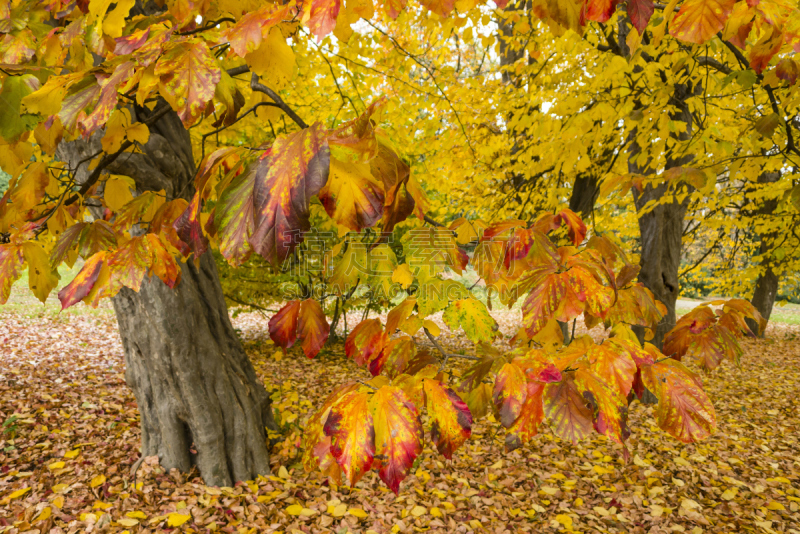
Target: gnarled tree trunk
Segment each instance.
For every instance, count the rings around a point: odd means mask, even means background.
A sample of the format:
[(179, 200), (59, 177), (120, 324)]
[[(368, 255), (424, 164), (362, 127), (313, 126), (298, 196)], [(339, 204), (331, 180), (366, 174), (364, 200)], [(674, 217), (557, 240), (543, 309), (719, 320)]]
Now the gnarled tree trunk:
[(233, 481), (253, 479), (256, 475), (269, 473), (265, 426), (272, 425), (269, 396), (260, 382), (231, 325), (212, 256), (205, 253), (196, 267), (192, 261), (182, 266), (182, 280), (173, 291), (155, 276), (145, 281), (138, 294), (125, 287), (113, 300), (125, 353), (126, 382), (134, 390), (141, 415), (142, 455), (157, 455), (165, 468), (177, 468), (185, 472), (196, 464), (206, 483), (212, 485), (231, 485)]
[[(215, 265), (211, 253), (205, 253), (196, 265), (192, 262), (182, 266), (182, 279), (174, 290), (155, 277), (145, 280), (139, 292), (124, 288), (113, 299), (125, 355), (127, 384), (133, 389), (142, 419), (142, 455), (158, 455), (162, 466), (187, 471), (195, 464), (208, 485), (231, 485), (234, 481), (252, 479), (257, 475), (269, 473), (266, 427), (274, 427), (269, 396), (260, 382), (231, 325)], [(170, 112), (150, 126), (150, 137), (141, 153), (125, 153), (108, 166), (108, 172), (132, 177), (139, 192), (164, 190), (168, 199), (192, 197), (195, 168), (189, 135), (174, 112)], [(88, 156), (99, 151), (102, 132), (88, 139), (61, 144), (57, 154), (73, 168)], [(131, 110), (134, 120), (145, 121), (152, 113), (141, 107)], [(75, 174), (79, 184), (89, 175), (84, 163)]]

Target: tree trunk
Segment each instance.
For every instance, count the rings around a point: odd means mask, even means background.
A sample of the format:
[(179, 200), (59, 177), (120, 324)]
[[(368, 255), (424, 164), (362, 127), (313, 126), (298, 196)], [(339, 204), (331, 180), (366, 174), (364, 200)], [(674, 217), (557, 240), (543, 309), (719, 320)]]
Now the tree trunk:
[[(656, 187), (648, 186), (640, 193), (634, 188), (633, 193), (635, 206), (639, 215), (641, 253), (639, 279), (667, 308), (667, 314), (658, 325), (652, 343), (661, 350), (665, 334), (676, 325), (676, 301), (680, 292), (679, 273), (682, 251), (683, 224), (689, 201), (689, 194), (679, 203), (675, 197), (664, 203), (663, 198), (668, 192), (667, 185), (663, 183)], [(693, 125), (692, 116), (686, 102), (701, 86), (692, 88), (685, 84), (676, 84), (668, 105), (676, 110), (669, 115), (671, 119), (685, 124), (684, 130), (673, 136), (684, 142), (690, 138)], [(640, 161), (639, 155), (641, 148), (636, 141), (636, 131), (633, 130), (629, 147), (629, 169), (632, 173), (651, 174), (655, 172), (650, 161)], [(690, 154), (677, 158), (666, 157), (665, 170), (686, 165), (694, 158)], [(643, 211), (649, 201), (662, 201), (649, 211)]]
[(144, 282), (139, 292), (124, 288), (113, 300), (125, 353), (126, 381), (134, 391), (141, 415), (142, 451), (143, 456), (158, 455), (162, 466), (187, 471), (195, 464), (207, 485), (231, 486), (234, 481), (250, 480), (269, 471), (265, 426), (274, 427), (269, 396), (260, 382), (231, 325), (212, 255), (204, 254), (196, 267), (192, 261), (182, 266), (182, 280), (173, 291), (155, 276)]
[[(235, 481), (253, 479), (256, 475), (269, 473), (266, 427), (276, 428), (272, 416), (269, 396), (260, 382), (231, 325), (213, 257), (207, 252), (197, 262), (182, 265), (182, 279), (173, 291), (156, 277), (145, 280), (138, 293), (124, 287), (113, 300), (125, 354), (127, 384), (133, 389), (142, 418), (142, 455), (158, 455), (162, 466), (187, 471), (195, 464), (207, 485), (230, 485)], [(139, 192), (164, 190), (168, 199), (192, 197), (195, 170), (189, 134), (173, 111), (149, 127), (150, 137), (140, 153), (125, 153), (110, 165), (107, 172), (132, 177)], [(57, 155), (74, 169), (77, 163), (100, 149), (101, 132), (87, 139), (60, 144)], [(137, 107), (131, 111), (135, 121), (145, 121), (151, 112)], [(89, 174), (84, 164), (76, 173), (76, 181), (81, 184)]]
[(676, 325), (676, 301), (680, 292), (680, 286), (678, 275), (681, 260), (683, 221), (688, 205), (688, 199), (682, 203), (672, 202), (658, 205), (650, 211), (642, 213), (642, 209), (649, 201), (659, 199), (665, 194), (666, 186), (662, 184), (656, 188), (648, 187), (640, 194), (634, 193), (634, 200), (639, 216), (641, 247), (641, 255), (639, 281), (653, 292), (654, 296), (666, 306), (667, 314), (658, 325), (652, 343), (661, 350), (665, 334)]
[[(779, 283), (779, 278), (772, 268), (771, 245), (778, 236), (774, 233), (767, 233), (760, 236), (760, 243), (761, 267), (763, 271), (758, 277), (751, 302), (765, 320), (763, 332), (757, 322), (747, 317), (746, 321), (750, 330), (763, 338), (766, 328), (766, 323), (769, 319), (776, 299)], [(764, 201), (760, 208), (752, 215), (757, 218), (771, 216), (776, 209), (778, 204), (777, 199), (769, 199)], [(778, 170), (773, 172), (762, 172), (758, 178), (758, 184), (769, 184), (777, 182), (781, 178), (781, 174)]]
[(576, 177), (571, 193), (569, 203), (569, 208), (580, 216), (585, 221), (591, 216), (597, 196), (599, 192), (599, 184), (597, 175), (593, 173), (586, 173)]
[(752, 332), (763, 338), (766, 328), (766, 324), (770, 317), (776, 299), (779, 283), (778, 277), (774, 272), (771, 267), (767, 264), (765, 272), (759, 275), (751, 302), (765, 320), (764, 327), (764, 331), (761, 331), (761, 326), (755, 321), (749, 318), (745, 319)]

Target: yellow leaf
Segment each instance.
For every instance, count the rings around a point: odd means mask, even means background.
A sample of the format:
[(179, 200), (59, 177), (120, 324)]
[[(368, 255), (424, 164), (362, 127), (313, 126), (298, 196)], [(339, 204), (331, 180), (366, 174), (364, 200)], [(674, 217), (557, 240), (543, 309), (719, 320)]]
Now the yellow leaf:
[(348, 514), (359, 518), (364, 518), (368, 517), (368, 514), (363, 509), (357, 508), (351, 508), (348, 510)]
[(91, 480), (90, 485), (91, 488), (95, 488), (99, 486), (100, 486), (106, 482), (106, 478), (105, 475), (98, 475)]
[(427, 509), (425, 507), (421, 506), (414, 506), (411, 511), (411, 515), (415, 517), (419, 517), (427, 513)]
[(132, 142), (136, 142), (143, 145), (147, 143), (149, 139), (149, 130), (146, 124), (140, 123), (134, 123), (131, 127), (127, 129), (125, 133), (128, 140)]
[(558, 514), (555, 518), (556, 521), (564, 526), (568, 530), (572, 529), (573, 522), (572, 518), (568, 515), (564, 514)]
[(167, 523), (169, 527), (176, 527), (180, 526), (192, 518), (190, 515), (186, 515), (175, 512), (168, 514), (167, 519)]
[(126, 516), (130, 518), (139, 519), (146, 519), (146, 514), (140, 511), (132, 511), (134, 512), (130, 512), (126, 513)]
[(293, 516), (297, 516), (300, 515), (304, 507), (298, 504), (294, 504), (289, 506), (285, 509), (286, 513)]
[(32, 489), (29, 487), (25, 488), (15, 491), (8, 496), (8, 500), (13, 500), (20, 497), (24, 495)]
[(728, 501), (729, 501), (735, 498), (738, 492), (738, 489), (734, 487), (727, 490), (721, 495), (721, 499)]
[(279, 470), (278, 471), (278, 476), (283, 479), (287, 479), (289, 478), (289, 474), (285, 466), (280, 466)]
[(434, 322), (427, 319), (422, 322), (424, 326), (434, 337), (438, 337), (441, 333), (441, 330), (438, 325)]
[(294, 76), (296, 68), (295, 56), (291, 47), (287, 45), (286, 41), (278, 27), (273, 27), (270, 31), (269, 36), (263, 40), (259, 48), (250, 53), (246, 54), (245, 59), (252, 71), (270, 81), (270, 88), (275, 89), (280, 89), (286, 86)]
[(118, 0), (114, 9), (106, 14), (102, 27), (103, 27), (103, 32), (111, 37), (116, 38), (121, 37), (125, 23), (125, 19), (135, 3), (135, 0)]
[(43, 521), (47, 519), (51, 516), (53, 510), (49, 507), (43, 508), (39, 515), (33, 520), (33, 524), (39, 521)]
[(117, 523), (123, 526), (128, 527), (132, 527), (138, 524), (139, 522), (138, 520), (129, 518), (124, 518), (117, 520)]
[(107, 207), (115, 212), (120, 209), (134, 198), (131, 191), (132, 185), (130, 178), (116, 175), (112, 175), (105, 183), (104, 198)]
[(61, 495), (57, 495), (52, 501), (53, 506), (55, 506), (60, 509), (63, 508), (64, 501), (64, 497)]
[(75, 450), (67, 451), (64, 455), (65, 458), (72, 459), (76, 457), (80, 454), (80, 449), (73, 449)]
[(283, 352), (279, 350), (273, 354), (273, 358), (276, 362), (280, 362), (283, 358)]
[(65, 462), (61, 461), (57, 461), (52, 463), (48, 465), (48, 469), (53, 470), (60, 469), (64, 467), (65, 466)]
[(51, 488), (54, 493), (60, 493), (67, 489), (68, 488), (67, 484), (60, 483), (55, 485)]
[(770, 510), (777, 511), (781, 511), (785, 510), (785, 507), (781, 504), (775, 501), (773, 501), (768, 504), (766, 508)]
[(432, 507), (430, 510), (430, 514), (434, 517), (435, 517), (439, 518), (444, 516), (441, 510), (437, 507)]
[(407, 263), (405, 263), (398, 266), (394, 271), (392, 275), (392, 283), (399, 283), (403, 289), (407, 289), (413, 282), (413, 276)]
[(334, 506), (332, 511), (328, 513), (330, 513), (335, 517), (342, 517), (347, 514), (347, 505), (345, 504), (339, 504)]

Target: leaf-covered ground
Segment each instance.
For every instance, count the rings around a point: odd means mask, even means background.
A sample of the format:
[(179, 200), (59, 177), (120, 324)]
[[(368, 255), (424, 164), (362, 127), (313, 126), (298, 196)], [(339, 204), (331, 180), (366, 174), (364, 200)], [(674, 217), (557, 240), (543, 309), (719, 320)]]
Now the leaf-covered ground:
[[(227, 488), (208, 488), (193, 474), (166, 473), (150, 458), (132, 476), (131, 469), (139, 458), (139, 420), (133, 395), (124, 382), (124, 366), (115, 321), (110, 313), (55, 315), (22, 308), (0, 314), (0, 421), (5, 421), (0, 438), (0, 532), (278, 532), (557, 532), (800, 532), (800, 410), (796, 407), (800, 385), (800, 344), (795, 339), (797, 326), (770, 326), (768, 341), (747, 342), (741, 367), (726, 366), (705, 379), (718, 413), (719, 429), (715, 436), (697, 445), (680, 445), (655, 427), (649, 408), (636, 403), (632, 410), (631, 463), (623, 464), (618, 447), (600, 436), (574, 447), (545, 432), (531, 446), (506, 455), (503, 451), (503, 434), (496, 424), (477, 424), (472, 439), (448, 462), (428, 448), (396, 497), (371, 473), (353, 489), (331, 487), (315, 473), (306, 474), (299, 464), (300, 431), (309, 412), (345, 377), (366, 376), (366, 372), (345, 359), (339, 344), (310, 361), (295, 349), (284, 358), (269, 340), (264, 316), (244, 313), (234, 321), (264, 382), (274, 389), (286, 439), (273, 448), (274, 476)], [(505, 334), (514, 329), (514, 314), (495, 314)], [(450, 349), (470, 351), (452, 334)]]

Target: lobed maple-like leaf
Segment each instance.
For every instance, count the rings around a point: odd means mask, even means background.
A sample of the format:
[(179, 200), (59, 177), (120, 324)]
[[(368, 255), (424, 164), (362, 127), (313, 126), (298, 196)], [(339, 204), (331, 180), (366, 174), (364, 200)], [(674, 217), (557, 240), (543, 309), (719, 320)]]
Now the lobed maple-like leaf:
[(349, 485), (354, 486), (372, 466), (375, 453), (375, 432), (372, 415), (369, 404), (369, 394), (356, 390), (347, 393), (332, 407), (323, 428), (324, 434), (331, 438), (330, 452), (342, 471)]
[(657, 397), (659, 402), (655, 412), (659, 427), (680, 441), (687, 443), (695, 442), (706, 438), (712, 434), (716, 427), (716, 416), (714, 408), (703, 389), (700, 379), (679, 362), (671, 359), (667, 359), (642, 368), (642, 379), (645, 386)]
[(493, 394), (494, 404), (496, 409), (500, 416), (500, 423), (507, 428), (511, 427), (519, 416), (527, 395), (527, 381), (524, 372), (516, 365), (512, 363), (505, 363), (497, 374)]
[(452, 459), (452, 454), (471, 436), (472, 416), (465, 402), (460, 398), (456, 392), (434, 380), (425, 378), (422, 383), (425, 395), (427, 412), (431, 422), (431, 438), (440, 453), (448, 459)]
[(302, 232), (310, 230), (309, 207), (312, 196), (316, 195), (327, 182), (330, 164), (330, 155), (324, 128), (319, 122), (310, 127), (288, 135), (278, 137), (267, 156), (259, 162), (254, 185), (255, 229), (249, 241), (254, 250), (275, 265), (284, 262), (303, 239)]
[(442, 318), (445, 323), (449, 327), (454, 331), (461, 327), (468, 339), (475, 343), (482, 341), (492, 341), (498, 328), (496, 321), (491, 316), (483, 303), (472, 297), (451, 302), (444, 312)]
[(369, 402), (374, 424), (375, 444), (374, 463), (378, 470), (379, 477), (389, 488), (397, 494), (399, 490), (399, 485), (406, 476), (417, 458), (422, 453), (422, 426), (417, 409), (402, 390), (395, 386), (382, 386), (372, 397)]

